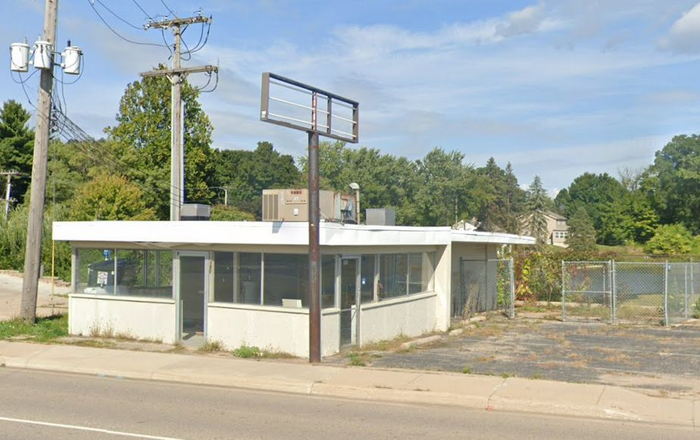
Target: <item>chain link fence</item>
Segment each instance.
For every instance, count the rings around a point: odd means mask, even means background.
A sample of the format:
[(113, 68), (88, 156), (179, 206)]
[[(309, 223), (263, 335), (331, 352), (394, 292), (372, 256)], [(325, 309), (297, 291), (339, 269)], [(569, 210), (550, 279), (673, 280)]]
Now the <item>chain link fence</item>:
[(512, 319), (515, 315), (515, 297), (514, 264), (512, 259), (498, 259), (480, 260), (460, 259), (457, 288), (453, 295), (452, 314), (453, 318), (467, 318), (476, 313), (499, 310)]
[(672, 324), (682, 322), (700, 313), (700, 283), (698, 279), (699, 263), (692, 262), (670, 263), (598, 261), (562, 261), (562, 320), (594, 320), (615, 323)]

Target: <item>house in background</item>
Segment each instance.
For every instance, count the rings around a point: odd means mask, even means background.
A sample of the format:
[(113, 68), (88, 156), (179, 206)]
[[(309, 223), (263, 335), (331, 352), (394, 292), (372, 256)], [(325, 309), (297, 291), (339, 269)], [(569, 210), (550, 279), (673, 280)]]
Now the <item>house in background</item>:
[(568, 226), (566, 217), (551, 211), (545, 212), (545, 217), (547, 221), (547, 242), (552, 245), (565, 248), (569, 246), (566, 243), (568, 236)]
[[(546, 222), (546, 244), (552, 245), (564, 248), (568, 247), (567, 240), (569, 232), (569, 228), (566, 217), (563, 216), (552, 211), (545, 211), (544, 215)], [(534, 235), (528, 225), (530, 219), (530, 215), (527, 215), (521, 218), (521, 228), (524, 234)]]

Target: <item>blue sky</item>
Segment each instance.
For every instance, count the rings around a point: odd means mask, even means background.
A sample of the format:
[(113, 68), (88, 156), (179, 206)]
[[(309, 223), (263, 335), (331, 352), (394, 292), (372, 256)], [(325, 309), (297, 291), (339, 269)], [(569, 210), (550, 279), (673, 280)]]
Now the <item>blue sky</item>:
[[(695, 133), (700, 114), (700, 5), (697, 0), (543, 0), (519, 1), (491, 0), (375, 0), (370, 1), (252, 0), (165, 1), (180, 17), (200, 9), (214, 17), (209, 43), (188, 64), (220, 64), (221, 72), (218, 90), (202, 96), (202, 102), (215, 127), (214, 146), (221, 148), (252, 148), (258, 140), (271, 140), (281, 151), (298, 156), (305, 154), (305, 135), (258, 121), (260, 72), (271, 71), (322, 87), (361, 101), (361, 145), (375, 147), (385, 152), (419, 159), (434, 146), (462, 151), (470, 163), (480, 166), (492, 155), (503, 166), (510, 161), (523, 185), (539, 174), (551, 192), (566, 186), (583, 171), (616, 173), (623, 168), (638, 169), (651, 163), (653, 156), (674, 134)], [(101, 23), (86, 0), (60, 0), (58, 49), (69, 39), (85, 51), (85, 73), (78, 83), (65, 88), (69, 116), (96, 137), (104, 126), (113, 124), (120, 97), (127, 83), (160, 62), (167, 62), (168, 52), (164, 47), (133, 45), (119, 39)], [(0, 35), (6, 46), (13, 41), (34, 41), (41, 30), (43, 0), (3, 1)], [(99, 4), (95, 5), (114, 28), (127, 38), (161, 44), (160, 32), (135, 30), (105, 11)], [(147, 19), (131, 0), (101, 0), (127, 21), (142, 25)], [(13, 98), (26, 103), (22, 88), (12, 81), (8, 70), (0, 78), (1, 99)], [(161, 0), (137, 0), (150, 16), (169, 14)], [(36, 76), (28, 82), (30, 98), (35, 99)], [(197, 42), (198, 30), (189, 34), (190, 42)]]

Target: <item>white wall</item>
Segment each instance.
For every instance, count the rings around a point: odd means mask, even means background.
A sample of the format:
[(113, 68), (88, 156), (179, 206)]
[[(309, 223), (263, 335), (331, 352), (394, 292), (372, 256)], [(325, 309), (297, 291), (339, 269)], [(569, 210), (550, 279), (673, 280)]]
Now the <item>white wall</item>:
[(338, 309), (322, 310), (321, 327), (321, 346), (322, 356), (328, 356), (339, 352), (340, 340), (340, 313)]
[(126, 336), (139, 339), (148, 339), (165, 343), (174, 343), (176, 338), (176, 315), (175, 302), (171, 299), (132, 297), (125, 297), (97, 295), (71, 294), (69, 298), (69, 334), (88, 336), (94, 334)]
[(208, 310), (207, 337), (209, 341), (219, 341), (228, 349), (234, 349), (243, 345), (254, 346), (267, 350), (283, 352), (302, 357), (308, 357), (309, 334), (308, 329), (308, 309), (287, 309), (280, 307), (256, 306), (237, 304), (209, 303)]
[(386, 300), (376, 303), (362, 305), (361, 318), (361, 344), (365, 344), (378, 341), (392, 339), (400, 335), (411, 336), (416, 336), (436, 330), (437, 319), (436, 312), (437, 294), (431, 293), (418, 294)]

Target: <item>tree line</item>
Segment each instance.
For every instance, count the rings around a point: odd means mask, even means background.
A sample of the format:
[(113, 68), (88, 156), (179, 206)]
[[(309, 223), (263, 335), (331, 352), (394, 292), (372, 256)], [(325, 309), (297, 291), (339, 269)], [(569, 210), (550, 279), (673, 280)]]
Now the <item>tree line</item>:
[[(362, 186), (363, 207), (394, 207), (399, 225), (451, 225), (464, 219), (477, 225), (480, 230), (532, 234), (543, 244), (546, 240), (545, 212), (559, 212), (570, 219), (570, 244), (577, 249), (592, 249), (596, 244), (615, 245), (630, 243), (647, 244), (650, 252), (691, 251), (694, 235), (700, 234), (700, 137), (696, 135), (677, 135), (657, 153), (652, 164), (644, 170), (622, 172), (617, 178), (604, 174), (583, 173), (551, 200), (538, 177), (524, 190), (509, 163), (500, 167), (492, 157), (484, 166), (475, 166), (462, 152), (433, 148), (423, 158), (412, 160), (368, 147), (352, 148), (340, 142), (322, 143), (320, 150), (321, 187), (345, 192), (352, 181)], [(114, 125), (105, 128), (100, 140), (52, 140), (49, 150), (46, 237), (50, 237), (50, 220), (167, 220), (170, 195), (170, 85), (166, 78), (147, 78), (128, 84), (120, 102)], [(184, 120), (186, 201), (212, 204), (214, 220), (260, 220), (262, 189), (306, 186), (306, 159), (280, 153), (270, 142), (259, 142), (254, 150), (232, 150), (212, 147), (213, 125), (199, 103), (197, 90), (186, 83), (182, 92), (186, 110)], [(0, 111), (0, 169), (17, 171), (22, 174), (13, 180), (13, 211), (3, 222), (0, 237), (0, 265), (4, 268), (19, 268), (23, 257), (25, 205), (32, 160), (33, 132), (29, 126), (30, 114), (20, 103), (6, 100)], [(224, 188), (228, 194), (228, 205), (223, 204)], [(66, 246), (57, 252), (68, 255)]]

